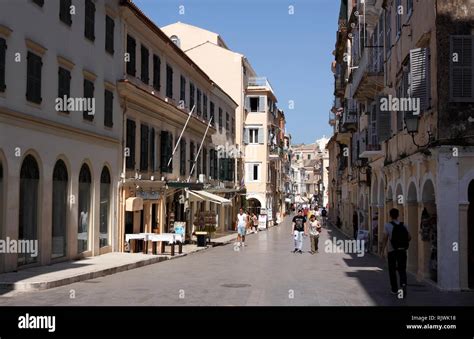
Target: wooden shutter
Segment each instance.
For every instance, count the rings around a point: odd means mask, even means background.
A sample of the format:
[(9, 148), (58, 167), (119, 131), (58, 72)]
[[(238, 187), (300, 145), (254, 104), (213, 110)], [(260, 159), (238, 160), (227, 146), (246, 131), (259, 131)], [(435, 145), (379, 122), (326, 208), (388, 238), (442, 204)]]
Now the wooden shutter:
[(115, 23), (114, 19), (108, 16), (106, 16), (106, 45), (105, 47), (106, 51), (113, 55), (114, 52), (114, 29)]
[(265, 112), (266, 97), (264, 96), (259, 96), (259, 104), (258, 111), (261, 112)]
[(173, 70), (171, 66), (169, 65), (167, 65), (166, 79), (167, 79), (166, 95), (168, 98), (172, 98), (173, 96)]
[(146, 84), (150, 83), (149, 82), (149, 53), (148, 49), (144, 46), (142, 44), (141, 49), (141, 80)]
[(140, 155), (140, 170), (145, 171), (149, 170), (148, 169), (148, 159), (149, 154), (148, 150), (149, 144), (149, 130), (147, 125), (146, 125), (141, 124), (141, 133), (140, 137), (141, 141), (140, 150), (141, 150)]
[(37, 103), (41, 103), (41, 76), (42, 62), (40, 57), (31, 52), (28, 52), (27, 57), (27, 91), (26, 95), (28, 100)]
[(167, 162), (171, 157), (171, 161), (170, 164), (167, 169), (169, 174), (173, 172), (173, 155), (172, 157), (173, 150), (173, 136), (170, 132), (168, 136), (167, 149)]
[(108, 127), (112, 127), (113, 125), (113, 94), (110, 90), (105, 90), (104, 95), (104, 125)]
[(73, 24), (72, 23), (72, 20), (70, 10), (71, 4), (71, 0), (60, 0), (60, 12), (59, 14), (60, 20), (69, 25)]
[(167, 156), (167, 147), (168, 137), (169, 133), (166, 131), (161, 131), (160, 140), (160, 166), (161, 172), (166, 173), (168, 168), (167, 163), (169, 159)]
[(264, 144), (264, 129), (262, 128), (258, 128), (258, 143), (260, 144)]
[(126, 159), (126, 165), (127, 169), (134, 169), (135, 167), (135, 138), (136, 126), (134, 121), (132, 120), (128, 120), (127, 118), (126, 142), (126, 146), (129, 150), (129, 155)]
[(86, 0), (85, 5), (85, 37), (93, 41), (95, 40), (94, 29), (95, 31), (95, 4), (90, 0)]
[[(474, 35), (465, 35), (461, 36), (457, 35), (458, 36), (450, 36), (450, 102), (474, 102)], [(457, 62), (454, 62), (455, 52), (457, 56)]]
[(150, 155), (149, 159), (150, 167), (151, 171), (153, 172), (156, 170), (155, 165), (155, 130), (156, 129), (152, 128), (150, 130), (150, 139), (149, 137), (150, 143), (150, 147), (149, 145), (150, 153), (149, 151)]
[(161, 61), (158, 55), (153, 55), (153, 87), (157, 90), (159, 91), (160, 89), (160, 83)]
[(0, 91), (2, 91), (3, 92), (6, 88), (5, 76), (6, 64), (6, 51), (7, 47), (5, 39), (1, 38), (0, 39)]
[[(84, 79), (84, 84), (83, 82), (84, 88), (84, 98), (93, 98), (94, 96), (94, 84), (90, 81), (86, 79)], [(94, 119), (94, 115), (89, 113), (87, 110), (84, 110), (83, 113), (83, 118), (86, 120), (92, 121)]]
[(420, 113), (425, 112), (430, 105), (429, 98), (430, 100), (430, 90), (429, 81), (430, 77), (429, 58), (429, 49), (425, 48), (419, 48), (417, 49), (410, 50), (410, 78), (411, 84), (410, 93), (412, 98), (418, 98), (420, 101)]
[(381, 103), (380, 101), (383, 97), (379, 97), (377, 101), (376, 109), (377, 123), (376, 121), (377, 127), (377, 133), (379, 142), (382, 142), (389, 139), (391, 136), (391, 111), (382, 111), (380, 108)]
[(244, 128), (244, 133), (243, 140), (244, 144), (249, 144), (249, 128)]
[(205, 148), (203, 148), (202, 153), (202, 173), (207, 176), (207, 149)]
[(134, 38), (129, 35), (127, 35), (127, 52), (129, 55), (129, 60), (127, 63), (127, 74), (134, 76), (136, 75), (136, 43)]
[(251, 97), (247, 96), (245, 98), (244, 108), (249, 112), (250, 112), (250, 98)]

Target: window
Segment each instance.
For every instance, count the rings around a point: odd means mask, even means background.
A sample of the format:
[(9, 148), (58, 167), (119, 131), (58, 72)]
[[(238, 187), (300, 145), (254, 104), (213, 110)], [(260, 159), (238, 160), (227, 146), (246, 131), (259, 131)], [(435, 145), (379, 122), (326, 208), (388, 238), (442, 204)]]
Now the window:
[(95, 5), (92, 0), (85, 0), (85, 37), (90, 40), (93, 41), (95, 40), (95, 14), (96, 8), (95, 10)]
[(219, 131), (222, 132), (223, 122), (223, 118), (222, 116), (223, 112), (221, 108), (219, 108), (218, 113), (219, 111), (218, 119), (219, 127)]
[(219, 178), (220, 180), (233, 181), (234, 179), (234, 159), (230, 158), (219, 158)]
[(401, 33), (401, 22), (402, 18), (403, 8), (401, 5), (401, 0), (396, 0), (396, 6), (395, 10), (396, 16), (396, 24), (397, 38), (400, 37)]
[(202, 112), (202, 108), (201, 103), (202, 94), (200, 89), (197, 89), (197, 115), (200, 116)]
[(115, 24), (114, 19), (106, 15), (106, 21), (105, 19), (106, 24), (106, 28), (105, 33), (106, 34), (105, 41), (105, 50), (109, 53), (113, 55), (114, 53), (114, 28)]
[(173, 70), (171, 66), (169, 65), (168, 64), (166, 68), (167, 70), (166, 76), (167, 82), (166, 91), (166, 95), (168, 98), (172, 98), (173, 96)]
[(105, 90), (104, 93), (104, 126), (109, 127), (113, 127), (113, 92), (109, 91), (110, 90)]
[[(19, 231), (18, 240), (38, 240), (38, 207), (39, 167), (34, 157), (28, 154), (23, 161), (20, 173), (20, 189), (19, 212)], [(22, 265), (36, 262), (39, 256), (33, 257), (27, 253), (17, 253), (18, 265)]]
[[(94, 97), (94, 85), (92, 81), (85, 79), (84, 80), (83, 84), (84, 98), (89, 99), (93, 99)], [(83, 118), (84, 120), (93, 121), (94, 117), (94, 112), (87, 111), (87, 109), (83, 111)]]
[(100, 185), (100, 219), (99, 234), (99, 247), (101, 248), (109, 245), (109, 225), (110, 195), (111, 180), (109, 171), (107, 167), (103, 167), (101, 174)]
[(413, 0), (407, 0), (407, 15), (410, 16), (411, 16), (411, 15), (413, 11)]
[[(192, 109), (194, 107), (195, 103), (195, 89), (194, 84), (190, 82), (190, 109)], [(195, 111), (194, 112), (195, 114)]]
[[(202, 160), (202, 154), (200, 151), (197, 157), (195, 169), (196, 170), (197, 178), (199, 178), (199, 175), (202, 174), (201, 168)], [(198, 148), (197, 144), (196, 147)]]
[(161, 65), (161, 61), (158, 55), (153, 55), (153, 88), (154, 88), (159, 91), (161, 87), (160, 88), (160, 83)]
[(52, 205), (52, 258), (64, 257), (66, 255), (67, 233), (67, 227), (68, 223), (67, 219), (68, 199), (68, 174), (66, 166), (62, 160), (58, 160), (55, 165), (53, 173)]
[(180, 175), (185, 176), (186, 174), (186, 141), (183, 139), (181, 139), (180, 144)]
[(226, 112), (226, 131), (230, 131), (230, 117), (228, 112)]
[(42, 68), (42, 62), (41, 57), (31, 52), (28, 52), (27, 57), (27, 91), (26, 96), (27, 100), (35, 103), (40, 104), (42, 100), (41, 95)]
[(149, 142), (150, 140), (149, 147), (149, 155), (150, 169), (152, 172), (156, 171), (155, 154), (155, 130), (154, 128), (150, 128), (150, 133)]
[(0, 92), (4, 92), (6, 88), (5, 76), (6, 64), (6, 51), (7, 47), (5, 39), (1, 38), (0, 39)]
[(389, 59), (390, 57), (392, 45), (391, 40), (391, 10), (392, 9), (388, 8), (385, 13), (385, 25), (386, 39), (385, 43), (386, 53), (386, 58)]
[(78, 225), (78, 254), (88, 250), (88, 243), (90, 223), (91, 201), (91, 174), (89, 168), (86, 164), (83, 164), (80, 171), (79, 178), (79, 201), (78, 216), (79, 220)]
[(147, 125), (142, 124), (141, 126), (141, 130), (140, 141), (141, 139), (140, 147), (140, 170), (142, 171), (146, 171), (148, 170), (149, 150), (148, 148), (149, 144), (149, 130)]
[[(474, 35), (452, 35), (450, 38), (450, 63), (450, 102), (474, 102)], [(457, 62), (454, 62), (456, 56)]]
[(311, 155), (309, 153), (307, 156), (308, 161), (309, 160), (311, 159)]
[(231, 126), (232, 130), (231, 132), (234, 137), (235, 135), (235, 120), (236, 119), (232, 118), (232, 122)]
[(126, 144), (127, 150), (125, 154), (126, 154), (126, 168), (129, 169), (134, 170), (135, 168), (135, 159), (136, 127), (136, 123), (132, 120), (127, 119), (126, 132)]
[(214, 172), (214, 163), (215, 151), (214, 149), (210, 149), (209, 153), (209, 167), (210, 171), (209, 174), (211, 178), (215, 179)]
[(257, 144), (258, 142), (258, 135), (259, 129), (249, 129), (249, 143), (252, 144)]
[(134, 76), (136, 75), (136, 43), (134, 38), (128, 35), (127, 36), (127, 52), (129, 59), (128, 57), (127, 64), (127, 74)]
[(299, 160), (299, 154), (296, 155), (296, 160)]
[(149, 80), (149, 53), (148, 49), (144, 46), (142, 44), (141, 49), (141, 80), (146, 84), (148, 84)]
[(181, 99), (184, 104), (186, 101), (185, 95), (186, 85), (186, 80), (184, 76), (182, 75), (181, 74), (180, 81), (180, 101)]
[[(428, 48), (419, 48), (410, 50), (409, 68), (410, 72), (410, 97), (419, 99), (419, 113), (423, 113), (431, 107), (430, 70), (430, 57)], [(404, 81), (408, 84), (408, 78)]]
[(31, 1), (41, 7), (43, 7), (44, 3), (44, 0), (33, 0)]
[(210, 113), (211, 125), (214, 126), (215, 126), (215, 106), (213, 102), (211, 100), (210, 105)]
[(265, 112), (265, 110), (266, 96), (257, 96), (251, 97), (247, 96), (246, 99), (246, 107), (249, 112)]
[(249, 182), (253, 182), (260, 181), (260, 164), (256, 163), (247, 163), (247, 179)]
[(208, 99), (206, 95), (204, 93), (203, 98), (203, 117), (206, 121), (208, 117), (208, 109), (207, 111), (208, 103)]
[[(191, 141), (190, 144), (190, 173), (188, 174), (192, 177), (195, 172), (193, 168), (194, 161), (195, 157), (195, 145), (193, 141)], [(193, 172), (191, 172), (192, 168), (193, 170)]]
[(202, 150), (202, 174), (207, 175), (207, 150), (208, 149), (204, 148)]
[(171, 133), (166, 131), (162, 131), (161, 134), (161, 172), (166, 173), (172, 173), (172, 169), (173, 165), (171, 160), (169, 167), (168, 165), (168, 161), (170, 160), (170, 157), (172, 161), (173, 138), (172, 140), (172, 136), (173, 137)]
[(61, 21), (70, 26), (71, 26), (72, 22), (72, 18), (70, 10), (71, 4), (71, 0), (60, 0), (60, 6), (59, 17)]
[(62, 100), (63, 100), (63, 108), (66, 113), (68, 111), (67, 106), (67, 100), (70, 96), (70, 86), (71, 78), (70, 71), (61, 67), (59, 67), (58, 74), (58, 98)]

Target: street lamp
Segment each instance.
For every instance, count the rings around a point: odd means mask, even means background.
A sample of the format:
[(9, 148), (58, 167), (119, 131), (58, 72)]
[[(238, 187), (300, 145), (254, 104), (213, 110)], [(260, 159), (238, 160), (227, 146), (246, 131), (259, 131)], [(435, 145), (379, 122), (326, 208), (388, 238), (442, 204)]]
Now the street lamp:
[(417, 134), (419, 129), (419, 122), (420, 118), (419, 115), (409, 114), (407, 114), (405, 118), (405, 122), (407, 130), (407, 132), (411, 135), (413, 142), (413, 144), (419, 148), (422, 148), (427, 146), (431, 143), (432, 135), (430, 131), (426, 132), (428, 133), (428, 141), (429, 142), (424, 145), (418, 145), (415, 140), (415, 134)]

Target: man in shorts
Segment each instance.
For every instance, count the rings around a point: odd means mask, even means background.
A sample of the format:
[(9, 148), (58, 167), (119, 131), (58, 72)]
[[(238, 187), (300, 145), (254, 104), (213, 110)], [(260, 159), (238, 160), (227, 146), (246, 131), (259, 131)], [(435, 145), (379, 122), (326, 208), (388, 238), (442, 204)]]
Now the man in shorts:
[(244, 213), (242, 208), (240, 208), (238, 213), (237, 216), (237, 228), (238, 234), (237, 241), (240, 246), (245, 246), (245, 239), (247, 227), (248, 221), (249, 223), (248, 216), (248, 215)]

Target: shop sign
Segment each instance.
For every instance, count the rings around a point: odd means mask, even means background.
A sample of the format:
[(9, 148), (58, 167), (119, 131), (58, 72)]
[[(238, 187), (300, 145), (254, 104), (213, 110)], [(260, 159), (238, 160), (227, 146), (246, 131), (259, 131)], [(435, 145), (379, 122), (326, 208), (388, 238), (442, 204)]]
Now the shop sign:
[(137, 191), (136, 194), (136, 196), (141, 198), (145, 200), (158, 200), (160, 197), (160, 193), (158, 192), (151, 192), (141, 191)]

